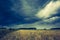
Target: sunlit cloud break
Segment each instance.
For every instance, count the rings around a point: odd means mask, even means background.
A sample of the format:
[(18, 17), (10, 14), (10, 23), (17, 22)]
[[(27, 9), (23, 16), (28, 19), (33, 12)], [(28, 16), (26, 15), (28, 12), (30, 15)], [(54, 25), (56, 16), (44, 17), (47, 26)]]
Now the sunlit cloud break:
[(53, 17), (49, 19), (45, 20), (42, 21), (50, 23), (55, 21), (59, 19), (60, 19), (60, 17), (56, 17), (58, 16), (54, 17)]
[(38, 18), (45, 19), (50, 17), (55, 14), (57, 14), (57, 11), (60, 7), (60, 1), (57, 1), (55, 2), (52, 1), (46, 5), (41, 11), (40, 9), (36, 15)]

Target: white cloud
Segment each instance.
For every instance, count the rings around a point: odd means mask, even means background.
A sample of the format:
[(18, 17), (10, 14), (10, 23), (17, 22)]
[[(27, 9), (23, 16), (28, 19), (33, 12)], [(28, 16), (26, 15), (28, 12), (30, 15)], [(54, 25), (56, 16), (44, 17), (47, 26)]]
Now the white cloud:
[(60, 17), (56, 17), (58, 16), (54, 17), (53, 17), (49, 19), (44, 20), (42, 21), (50, 23), (55, 21), (57, 21), (55, 20), (60, 19)]
[(49, 29), (55, 27), (54, 25), (49, 26), (51, 25), (49, 24), (44, 24), (46, 23), (42, 24), (41, 24), (40, 20), (39, 22), (37, 22), (30, 24), (25, 24), (15, 25), (14, 24), (12, 28), (33, 28), (42, 29), (46, 29), (44, 28)]
[(41, 11), (40, 9), (36, 15), (39, 19), (40, 18), (44, 19), (49, 17), (57, 13), (57, 11), (60, 7), (60, 1), (56, 1), (56, 2), (51, 1), (50, 3), (45, 6)]

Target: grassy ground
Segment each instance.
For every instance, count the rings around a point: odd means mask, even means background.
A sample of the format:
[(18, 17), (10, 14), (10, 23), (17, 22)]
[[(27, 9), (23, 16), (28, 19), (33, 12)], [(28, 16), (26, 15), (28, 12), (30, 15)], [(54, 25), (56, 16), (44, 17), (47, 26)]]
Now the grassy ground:
[(7, 34), (13, 32), (14, 30), (2, 29), (0, 29), (0, 39)]
[(2, 38), (0, 40), (60, 40), (60, 30), (19, 30), (9, 33)]

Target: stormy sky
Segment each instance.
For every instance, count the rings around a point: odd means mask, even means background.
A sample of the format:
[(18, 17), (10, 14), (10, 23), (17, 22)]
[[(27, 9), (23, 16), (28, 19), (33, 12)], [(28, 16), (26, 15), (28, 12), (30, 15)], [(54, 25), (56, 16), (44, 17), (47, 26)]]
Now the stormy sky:
[(0, 27), (14, 28), (28, 28), (35, 27), (39, 29), (48, 28), (60, 28), (60, 0), (0, 0)]

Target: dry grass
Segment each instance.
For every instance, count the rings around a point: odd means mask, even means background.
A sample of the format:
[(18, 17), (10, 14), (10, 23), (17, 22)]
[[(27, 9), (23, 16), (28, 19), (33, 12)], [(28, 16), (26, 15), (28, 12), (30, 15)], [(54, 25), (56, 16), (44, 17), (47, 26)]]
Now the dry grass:
[(60, 40), (60, 30), (17, 30), (19, 31), (15, 31), (13, 32), (8, 34), (2, 38), (0, 39), (3, 40)]

